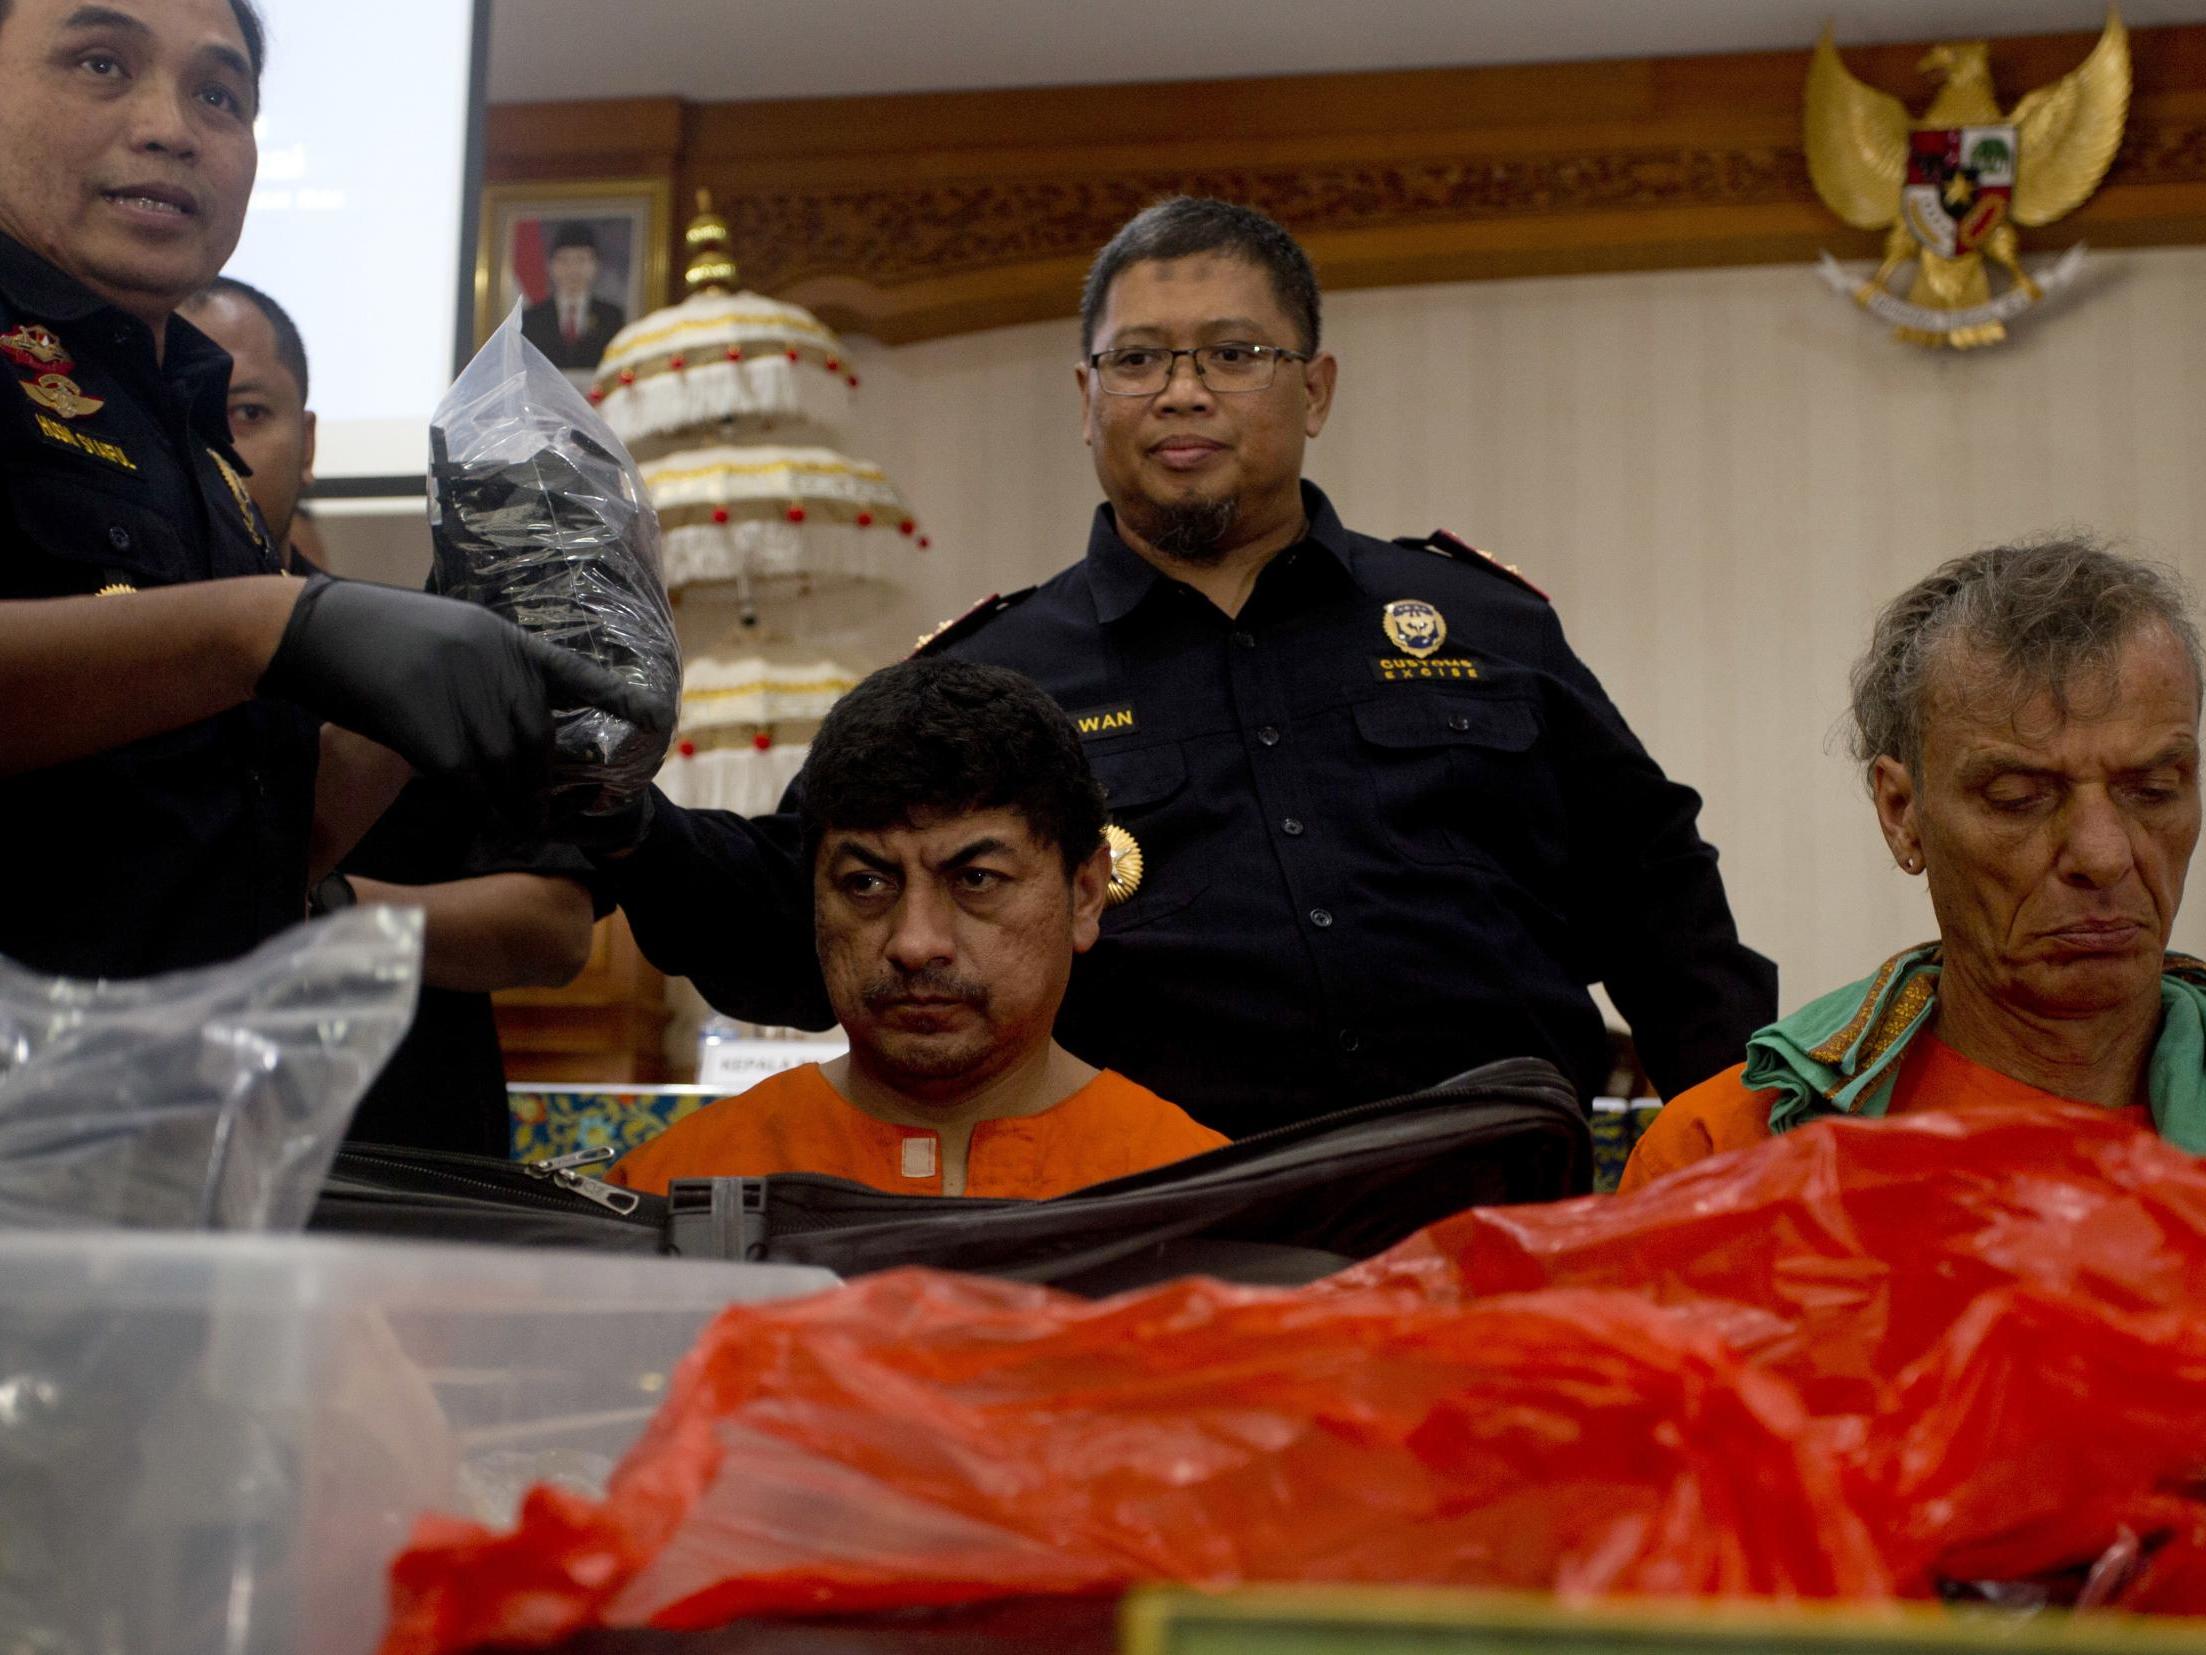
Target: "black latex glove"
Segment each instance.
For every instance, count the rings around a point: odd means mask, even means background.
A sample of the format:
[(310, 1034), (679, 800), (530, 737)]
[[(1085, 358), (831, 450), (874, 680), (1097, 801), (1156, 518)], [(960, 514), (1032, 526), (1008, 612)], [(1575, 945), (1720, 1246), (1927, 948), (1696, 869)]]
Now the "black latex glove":
[(617, 863), (633, 852), (647, 834), (654, 816), (653, 789), (647, 786), (632, 802), (617, 812), (568, 819), (555, 823), (550, 830), (552, 837), (578, 848), (598, 864)]
[(670, 727), (670, 708), (592, 661), (543, 642), (477, 605), (386, 586), (317, 575), (308, 580), (257, 691), (295, 701), (328, 721), (391, 747), (423, 774), (451, 779), (503, 801), (525, 801), (541, 789), (547, 774), (555, 708), (596, 706), (654, 732)]

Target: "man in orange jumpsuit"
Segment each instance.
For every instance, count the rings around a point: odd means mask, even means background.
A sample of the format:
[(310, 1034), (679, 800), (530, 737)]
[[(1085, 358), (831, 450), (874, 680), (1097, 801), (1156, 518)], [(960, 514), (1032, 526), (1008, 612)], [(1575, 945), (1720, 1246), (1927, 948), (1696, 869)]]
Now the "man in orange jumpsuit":
[(2200, 830), (2201, 641), (2185, 592), (2171, 574), (2073, 535), (1981, 551), (1943, 565), (1888, 605), (1853, 676), (1855, 740), (1884, 840), (1901, 871), (1926, 878), (1939, 936), (1751, 1036), (1743, 1063), (1671, 1099), (1639, 1142), (1623, 1175), (1624, 1191), (1818, 1118), (1898, 1115), (1929, 1110), (2094, 1104), (2193, 1152), (2206, 1155), (2206, 963), (2167, 950)]
[(803, 772), (803, 830), (812, 874), (816, 940), (829, 999), (852, 1044), (847, 1057), (790, 1071), (685, 1118), (611, 1168), (612, 1182), (661, 1193), (673, 1178), (812, 1171), (903, 1193), (1043, 1198), (1178, 1159), (1228, 1141), (1142, 1086), (1076, 1059), (1051, 1037), (1075, 955), (1093, 946), (1114, 878), (1102, 796), (1068, 716), (1028, 678), (1001, 668), (931, 656), (876, 672), (829, 713)]

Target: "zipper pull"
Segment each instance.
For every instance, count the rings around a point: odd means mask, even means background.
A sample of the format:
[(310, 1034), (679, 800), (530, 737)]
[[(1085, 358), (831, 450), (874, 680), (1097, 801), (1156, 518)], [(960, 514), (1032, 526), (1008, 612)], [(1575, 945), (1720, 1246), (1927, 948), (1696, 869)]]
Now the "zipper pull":
[(523, 1164), (529, 1177), (554, 1183), (559, 1187), (624, 1216), (632, 1214), (640, 1205), (640, 1196), (632, 1191), (582, 1174), (577, 1168), (616, 1160), (617, 1152), (611, 1145), (603, 1145)]
[(582, 1166), (611, 1161), (617, 1158), (615, 1149), (608, 1144), (523, 1164), (530, 1176), (541, 1179), (554, 1178), (558, 1173)]
[(634, 1213), (640, 1205), (640, 1196), (634, 1191), (583, 1175), (571, 1169), (561, 1169), (551, 1175), (559, 1186), (624, 1216)]

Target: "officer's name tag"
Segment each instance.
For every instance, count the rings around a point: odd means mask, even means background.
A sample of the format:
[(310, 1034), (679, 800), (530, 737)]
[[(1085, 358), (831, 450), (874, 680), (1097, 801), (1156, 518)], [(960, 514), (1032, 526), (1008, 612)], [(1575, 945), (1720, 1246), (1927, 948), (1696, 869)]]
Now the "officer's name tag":
[(73, 429), (59, 420), (43, 413), (33, 417), (40, 434), (57, 445), (102, 461), (129, 472), (135, 472), (139, 469), (120, 446)]
[(1078, 733), (1083, 739), (1094, 737), (1134, 732), (1137, 728), (1135, 712), (1130, 703), (1113, 707), (1098, 708), (1070, 714)]
[(1476, 663), (1468, 658), (1414, 658), (1406, 657), (1371, 657), (1371, 667), (1375, 678), (1382, 682), (1449, 680), (1477, 680), (1480, 676)]

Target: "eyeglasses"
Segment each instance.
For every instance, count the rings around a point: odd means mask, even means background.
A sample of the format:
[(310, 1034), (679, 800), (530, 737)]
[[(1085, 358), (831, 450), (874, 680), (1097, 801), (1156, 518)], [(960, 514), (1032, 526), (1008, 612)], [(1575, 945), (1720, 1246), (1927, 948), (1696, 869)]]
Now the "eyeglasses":
[(1197, 378), (1211, 391), (1228, 393), (1255, 392), (1273, 384), (1280, 361), (1308, 362), (1312, 353), (1258, 344), (1231, 342), (1191, 348), (1136, 346), (1094, 353), (1088, 359), (1102, 390), (1111, 395), (1134, 396), (1153, 395), (1165, 389), (1175, 373), (1179, 357), (1191, 358)]

